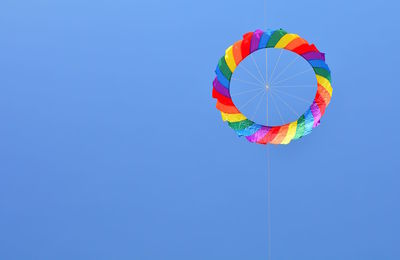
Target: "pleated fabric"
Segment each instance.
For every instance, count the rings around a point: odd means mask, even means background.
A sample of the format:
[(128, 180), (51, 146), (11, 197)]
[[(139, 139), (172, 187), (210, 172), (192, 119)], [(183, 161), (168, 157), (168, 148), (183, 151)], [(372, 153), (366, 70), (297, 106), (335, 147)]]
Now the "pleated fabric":
[[(230, 127), (236, 132), (238, 136), (245, 136), (248, 141), (260, 144), (288, 144), (292, 141), (300, 138), (311, 133), (320, 123), (320, 119), (324, 115), (326, 108), (330, 102), (332, 96), (331, 73), (329, 68), (325, 61), (325, 54), (319, 51), (314, 44), (310, 44), (298, 35), (288, 33), (282, 29), (264, 31), (258, 30), (244, 34), (243, 39), (238, 41), (226, 49), (225, 55), (221, 57), (215, 70), (216, 76), (213, 82), (213, 86), (212, 97), (218, 100), (216, 106), (221, 113), (222, 120), (227, 122)], [(317, 81), (317, 91), (314, 100), (308, 109), (296, 121), (280, 126), (266, 126), (255, 123), (244, 116), (234, 104), (231, 98), (229, 90), (231, 77), (240, 62), (253, 52), (265, 48), (279, 48), (291, 51), (303, 57), (312, 67), (315, 73)]]

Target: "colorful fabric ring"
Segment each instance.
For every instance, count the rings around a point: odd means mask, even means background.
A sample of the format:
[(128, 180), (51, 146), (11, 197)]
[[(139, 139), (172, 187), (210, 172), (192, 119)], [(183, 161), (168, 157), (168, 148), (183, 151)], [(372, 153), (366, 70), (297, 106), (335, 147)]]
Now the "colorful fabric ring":
[[(332, 93), (331, 78), (331, 74), (328, 66), (325, 62), (325, 54), (320, 52), (313, 44), (308, 44), (308, 42), (297, 35), (288, 33), (282, 29), (277, 30), (268, 30), (265, 32), (258, 30), (244, 34), (243, 39), (238, 41), (226, 49), (225, 54), (219, 61), (215, 71), (216, 76), (213, 82), (213, 86), (212, 97), (218, 100), (216, 106), (221, 113), (223, 121), (227, 121), (229, 126), (240, 136), (244, 136), (251, 142), (262, 144), (287, 144), (291, 141), (302, 137), (311, 133), (312, 130), (319, 125), (320, 119), (324, 113), (331, 99)], [(268, 126), (255, 123), (242, 114), (232, 101), (229, 89), (232, 75), (239, 63), (252, 53), (262, 48), (277, 48), (289, 50), (303, 57), (312, 67), (315, 73), (317, 81), (317, 91), (314, 100), (306, 112), (300, 116), (297, 120), (284, 125), (276, 126)]]

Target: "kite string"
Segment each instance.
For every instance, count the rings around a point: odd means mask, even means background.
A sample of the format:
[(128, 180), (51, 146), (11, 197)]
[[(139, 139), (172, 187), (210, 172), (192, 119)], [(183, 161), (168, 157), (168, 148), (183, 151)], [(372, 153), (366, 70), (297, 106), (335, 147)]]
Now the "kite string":
[(267, 225), (268, 233), (267, 231), (268, 237), (267, 236), (268, 241), (268, 260), (271, 260), (271, 177), (270, 162), (270, 158), (269, 145), (267, 145)]
[[(271, 260), (271, 181), (270, 162), (269, 145), (267, 145), (267, 250), (268, 260)], [(266, 59), (265, 78), (265, 82), (268, 86), (269, 85), (268, 80), (268, 61), (267, 49), (266, 47), (266, 53), (265, 57)], [(267, 29), (267, 0), (264, 0), (264, 23)], [(268, 99), (268, 93), (266, 93), (267, 109), (266, 108), (267, 116), (267, 126), (269, 122), (268, 117), (269, 112), (268, 107), (269, 104)]]
[(266, 19), (267, 7), (266, 9), (267, 5), (266, 0), (264, 0), (264, 23), (266, 27), (267, 25), (267, 17)]
[[(271, 260), (271, 182), (270, 163), (269, 146), (267, 143), (267, 197), (267, 252), (268, 260)], [(270, 90), (268, 89), (267, 88), (266, 98), (267, 102), (266, 106), (268, 107), (266, 109), (267, 119), (266, 123), (268, 127), (269, 121), (269, 110), (268, 108), (269, 104), (268, 95)], [(268, 86), (268, 60), (267, 51), (266, 54), (266, 83)], [(266, 4), (266, 0), (265, 1), (265, 6)]]

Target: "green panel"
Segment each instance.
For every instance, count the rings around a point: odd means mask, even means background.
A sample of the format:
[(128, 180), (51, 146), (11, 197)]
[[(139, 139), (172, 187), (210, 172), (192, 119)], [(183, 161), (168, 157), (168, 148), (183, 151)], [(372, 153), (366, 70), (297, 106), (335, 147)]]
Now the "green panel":
[(246, 119), (238, 122), (228, 122), (229, 126), (235, 130), (242, 130), (254, 124), (255, 123), (247, 119)]
[(231, 79), (232, 73), (229, 68), (225, 60), (225, 59), (224, 55), (219, 61), (219, 65), (218, 65), (220, 70), (225, 77), (229, 80)]
[(314, 68), (314, 70), (316, 74), (326, 78), (331, 82), (331, 76), (329, 71), (323, 68)]
[(288, 33), (282, 29), (278, 29), (280, 30), (277, 30), (273, 33), (269, 39), (267, 44), (267, 48), (270, 47), (274, 47), (282, 37), (286, 34)]
[(305, 129), (305, 116), (303, 115), (298, 119), (297, 124), (296, 133), (293, 139), (298, 139), (303, 136)]

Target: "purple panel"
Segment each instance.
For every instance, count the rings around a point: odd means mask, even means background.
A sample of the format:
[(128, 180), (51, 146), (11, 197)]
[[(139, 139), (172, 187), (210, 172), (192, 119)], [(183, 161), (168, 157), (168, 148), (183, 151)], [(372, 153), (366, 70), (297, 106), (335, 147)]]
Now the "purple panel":
[(248, 136), (246, 136), (247, 140), (249, 140), (251, 142), (256, 142), (263, 138), (266, 135), (270, 129), (270, 127), (268, 127), (262, 126), (259, 130), (252, 135)]
[(225, 96), (230, 98), (231, 97), (229, 91), (229, 89), (225, 87), (218, 81), (217, 77), (216, 77), (213, 82), (213, 87), (214, 87), (216, 91)]
[(264, 32), (260, 30), (256, 30), (253, 34), (250, 47), (250, 53), (254, 52), (254, 51), (258, 50), (260, 40), (263, 33)]
[(313, 116), (314, 118), (313, 128), (317, 127), (319, 124), (321, 116), (321, 113), (319, 108), (316, 102), (314, 101), (310, 108)]
[(302, 55), (300, 56), (302, 56), (307, 60), (321, 60), (325, 61), (325, 55), (324, 53), (316, 52), (308, 52)]

